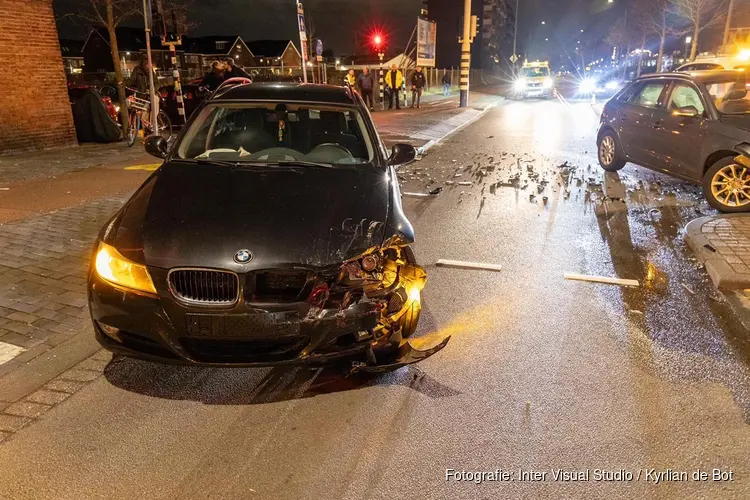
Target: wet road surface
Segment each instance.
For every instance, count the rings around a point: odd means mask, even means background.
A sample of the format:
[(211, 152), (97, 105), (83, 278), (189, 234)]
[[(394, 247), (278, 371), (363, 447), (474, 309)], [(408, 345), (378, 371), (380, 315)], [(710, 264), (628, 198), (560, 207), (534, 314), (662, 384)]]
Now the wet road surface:
[[(125, 359), (108, 364), (103, 376), (0, 446), (0, 497), (5, 498), (512, 498), (643, 498), (748, 498), (750, 491), (750, 396), (748, 392), (749, 338), (691, 258), (679, 232), (691, 218), (710, 213), (697, 188), (630, 166), (605, 181), (595, 159), (596, 110), (584, 103), (549, 101), (507, 101), (400, 172), (406, 191), (444, 190), (434, 198), (405, 198), (405, 208), (417, 231), (416, 254), (429, 273), (417, 343), (428, 345), (452, 334), (445, 350), (417, 366), (383, 376), (343, 378), (337, 370), (281, 369), (201, 369), (172, 367)], [(654, 482), (649, 469), (677, 471), (731, 469), (734, 482)], [(633, 481), (554, 482), (552, 469), (631, 471)], [(445, 482), (447, 468), (470, 471), (512, 471), (513, 482)], [(563, 280), (565, 271), (641, 280), (641, 288), (629, 288)], [(502, 272), (472, 271), (434, 267), (439, 258), (503, 264)], [(520, 481), (518, 469), (548, 472), (544, 481)]]

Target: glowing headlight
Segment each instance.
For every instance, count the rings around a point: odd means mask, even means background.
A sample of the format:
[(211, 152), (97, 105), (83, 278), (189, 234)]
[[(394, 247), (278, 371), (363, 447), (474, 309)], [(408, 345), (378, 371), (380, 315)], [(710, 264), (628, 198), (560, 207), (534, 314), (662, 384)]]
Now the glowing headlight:
[(130, 261), (124, 257), (113, 247), (102, 242), (97, 251), (95, 262), (95, 268), (97, 273), (101, 278), (114, 284), (124, 287), (149, 293), (156, 294), (156, 291), (150, 276), (145, 266)]
[(524, 90), (526, 86), (526, 79), (524, 78), (519, 78), (515, 81), (514, 86), (516, 90)]
[(582, 81), (581, 82), (579, 86), (579, 91), (582, 93), (592, 93), (595, 91), (596, 87), (596, 83), (594, 80), (586, 79)]
[(543, 86), (546, 88), (551, 88), (553, 85), (553, 79), (551, 78), (546, 78), (543, 82)]
[(605, 86), (608, 90), (616, 90), (620, 88), (620, 84), (618, 81), (614, 80), (607, 82)]

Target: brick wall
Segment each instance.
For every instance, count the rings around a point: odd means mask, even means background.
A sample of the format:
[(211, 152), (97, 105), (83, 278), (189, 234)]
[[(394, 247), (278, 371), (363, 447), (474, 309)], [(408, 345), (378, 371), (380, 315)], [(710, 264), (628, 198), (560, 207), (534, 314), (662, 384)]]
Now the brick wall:
[(57, 31), (52, 8), (52, 0), (0, 0), (0, 154), (67, 146), (77, 144)]

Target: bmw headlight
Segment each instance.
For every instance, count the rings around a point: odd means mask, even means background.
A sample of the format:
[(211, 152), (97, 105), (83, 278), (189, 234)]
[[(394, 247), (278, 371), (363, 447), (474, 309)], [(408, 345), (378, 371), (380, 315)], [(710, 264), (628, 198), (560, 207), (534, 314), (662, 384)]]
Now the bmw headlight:
[(146, 267), (131, 261), (122, 256), (115, 248), (105, 243), (101, 242), (96, 253), (95, 264), (95, 268), (98, 275), (103, 279), (113, 284), (127, 288), (153, 294), (156, 294), (156, 290)]
[(579, 92), (586, 94), (593, 93), (596, 89), (596, 81), (589, 79), (584, 79), (579, 86)]
[(524, 90), (526, 86), (526, 79), (524, 78), (519, 78), (515, 81), (514, 85), (515, 89), (521, 91), (519, 90)]
[(544, 88), (551, 88), (553, 85), (553, 79), (548, 77), (543, 81), (543, 84)]

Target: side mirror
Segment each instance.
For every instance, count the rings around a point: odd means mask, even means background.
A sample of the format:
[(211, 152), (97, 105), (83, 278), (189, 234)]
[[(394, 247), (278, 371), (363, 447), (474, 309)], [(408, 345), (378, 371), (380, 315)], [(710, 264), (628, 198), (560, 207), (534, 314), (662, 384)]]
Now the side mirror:
[(388, 160), (388, 164), (392, 166), (400, 166), (412, 162), (416, 157), (416, 149), (412, 146), (408, 144), (398, 143), (393, 146), (391, 154)]
[(164, 159), (168, 156), (169, 147), (166, 139), (159, 135), (152, 135), (147, 138), (145, 142), (145, 149), (147, 153), (158, 158)]
[(673, 116), (686, 117), (696, 117), (700, 115), (699, 110), (694, 106), (690, 105), (690, 106), (681, 107), (673, 111)]

